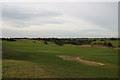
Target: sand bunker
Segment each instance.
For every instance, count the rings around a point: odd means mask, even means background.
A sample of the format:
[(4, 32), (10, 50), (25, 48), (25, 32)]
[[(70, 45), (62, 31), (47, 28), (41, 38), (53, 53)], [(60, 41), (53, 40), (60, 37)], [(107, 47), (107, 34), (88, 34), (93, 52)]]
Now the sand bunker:
[(102, 63), (91, 61), (83, 60), (78, 57), (67, 56), (63, 55), (56, 55), (59, 57), (65, 60), (69, 60), (78, 62), (83, 63), (89, 65), (97, 66), (101, 65), (105, 65)]

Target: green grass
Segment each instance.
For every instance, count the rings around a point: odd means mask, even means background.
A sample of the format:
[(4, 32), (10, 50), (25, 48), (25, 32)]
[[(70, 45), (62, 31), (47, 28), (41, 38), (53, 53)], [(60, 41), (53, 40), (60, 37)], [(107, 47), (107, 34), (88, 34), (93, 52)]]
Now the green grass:
[[(119, 76), (117, 76), (118, 70), (117, 68), (118, 64), (118, 49), (106, 48), (87, 47), (83, 47), (72, 45), (70, 45), (58, 46), (52, 43), (50, 43), (47, 45), (44, 44), (40, 41), (35, 42), (37, 43), (33, 43), (34, 40), (19, 40), (15, 41), (3, 41), (3, 78), (10, 77), (17, 77), (15, 78), (24, 77), (24, 78), (28, 77), (45, 78), (43, 77), (54, 78), (115, 78)], [(77, 62), (64, 60), (56, 56), (57, 55), (63, 55), (76, 56), (86, 60), (89, 60), (103, 63), (106, 65), (102, 66), (92, 66), (84, 64)], [(34, 71), (32, 73), (31, 69), (32, 71), (34, 67)], [(28, 67), (31, 65), (32, 65), (32, 67)]]

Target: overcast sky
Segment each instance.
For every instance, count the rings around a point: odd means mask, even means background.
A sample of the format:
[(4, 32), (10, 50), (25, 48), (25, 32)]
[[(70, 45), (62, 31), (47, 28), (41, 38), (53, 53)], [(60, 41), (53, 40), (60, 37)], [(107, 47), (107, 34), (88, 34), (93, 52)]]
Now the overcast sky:
[(3, 33), (2, 36), (5, 37), (64, 37), (62, 38), (68, 37), (66, 38), (77, 37), (79, 38), (84, 37), (117, 37), (118, 35), (118, 3), (112, 2), (33, 2), (22, 2), (17, 3), (13, 2), (9, 3), (5, 2), (2, 5), (2, 24), (3, 28), (2, 29)]

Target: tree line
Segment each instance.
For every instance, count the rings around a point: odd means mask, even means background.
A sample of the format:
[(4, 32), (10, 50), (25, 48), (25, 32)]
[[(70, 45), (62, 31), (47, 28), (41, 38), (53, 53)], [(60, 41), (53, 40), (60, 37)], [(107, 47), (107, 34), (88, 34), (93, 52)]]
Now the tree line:
[[(44, 44), (48, 44), (48, 42), (52, 42), (60, 46), (63, 46), (65, 44), (80, 45), (90, 45), (94, 46), (98, 45), (99, 46), (100, 45), (108, 47), (113, 47), (112, 43), (108, 42), (105, 41), (114, 40), (120, 40), (119, 38), (2, 38), (2, 40), (12, 41), (16, 41), (16, 39), (23, 39), (36, 40), (40, 40), (44, 41)], [(104, 43), (93, 43), (96, 41), (104, 41)], [(35, 41), (34, 42), (35, 44)]]

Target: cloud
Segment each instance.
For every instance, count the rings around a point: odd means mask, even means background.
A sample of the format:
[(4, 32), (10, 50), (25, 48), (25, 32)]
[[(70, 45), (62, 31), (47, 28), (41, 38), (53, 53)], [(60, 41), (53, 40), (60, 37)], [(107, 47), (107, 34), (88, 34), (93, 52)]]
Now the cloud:
[(112, 30), (117, 31), (118, 27), (117, 25), (118, 23), (118, 3), (116, 2), (107, 2), (109, 3), (105, 2), (107, 3), (103, 2), (98, 2), (100, 3), (96, 2), (85, 2), (81, 3), (83, 2), (80, 2), (76, 3), (62, 3), (62, 7), (60, 6), (61, 4), (56, 4), (57, 8), (61, 7), (61, 8), (57, 10), (62, 11), (62, 13), (68, 15), (73, 16), (80, 19), (85, 20), (94, 24), (99, 25), (102, 27), (105, 27)]
[[(117, 12), (117, 8), (114, 3), (90, 3), (15, 3), (4, 3), (3, 6), (3, 32), (4, 30), (3, 35), (6, 36), (18, 37), (27, 36), (32, 37), (39, 36), (39, 35), (43, 37), (85, 37), (104, 37), (117, 36)], [(17, 34), (15, 33), (18, 32)]]
[[(49, 22), (49, 18), (45, 23), (44, 19), (42, 22), (40, 19), (35, 19), (37, 20), (33, 19), (33, 20), (29, 20), (27, 23), (26, 21), (23, 23), (27, 24), (28, 27), (20, 27), (22, 28), (18, 27), (13, 27), (18, 25), (14, 25), (14, 26), (9, 24), (9, 25), (4, 24), (5, 28), (9, 29), (7, 28), (14, 30), (21, 30), (25, 31), (26, 30), (32, 31), (36, 31), (40, 30), (38, 31), (45, 30), (57, 30), (70, 31), (74, 32), (75, 31), (80, 31), (89, 30), (87, 31), (91, 30), (95, 31), (93, 30), (104, 31), (109, 31), (105, 28), (103, 28), (100, 26), (95, 24), (82, 20), (81, 20), (78, 18), (73, 17), (69, 16), (62, 16), (54, 18), (53, 19), (53, 22), (47, 23)], [(65, 22), (63, 23), (65, 24), (57, 23), (56, 25), (56, 21), (55, 23), (54, 20), (57, 20)], [(25, 26), (26, 25), (22, 24), (23, 25)], [(33, 21), (34, 20), (35, 20), (35, 22)]]
[(62, 14), (55, 11), (45, 9), (37, 8), (39, 9), (33, 8), (28, 8), (30, 7), (22, 8), (20, 7), (22, 6), (17, 6), (17, 8), (14, 4), (14, 7), (12, 4), (12, 6), (4, 4), (2, 8), (2, 10), (3, 24), (5, 21), (5, 23), (10, 25), (15, 28), (16, 27), (20, 28), (23, 27), (29, 27), (31, 25), (37, 25), (52, 24), (64, 24), (64, 22), (56, 19), (55, 17), (62, 16)]
[(9, 19), (7, 18), (12, 19), (16, 19), (20, 20), (29, 19), (35, 17), (45, 17), (49, 18), (50, 17), (54, 17), (62, 15), (62, 14), (59, 13), (54, 11), (46, 10), (42, 9), (38, 10), (40, 9), (25, 7), (27, 8), (22, 8), (19, 6), (15, 7), (17, 6), (12, 6), (3, 4), (2, 10), (3, 18), (5, 18)]

